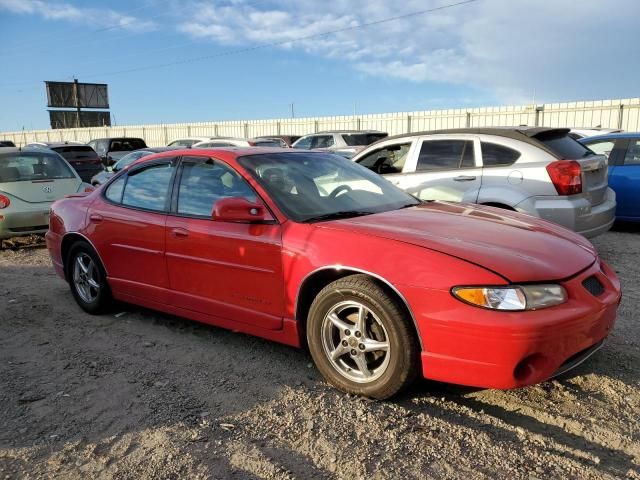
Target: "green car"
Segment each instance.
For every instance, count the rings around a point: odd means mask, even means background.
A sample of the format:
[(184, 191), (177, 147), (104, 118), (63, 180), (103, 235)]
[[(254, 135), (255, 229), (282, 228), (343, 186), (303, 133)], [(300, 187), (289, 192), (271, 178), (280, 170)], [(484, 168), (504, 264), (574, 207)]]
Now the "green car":
[(49, 225), (49, 208), (52, 203), (66, 195), (85, 191), (93, 187), (83, 182), (73, 168), (58, 154), (49, 150), (32, 148), (22, 149), (9, 147), (0, 149), (0, 242), (11, 237), (41, 233), (46, 233)]

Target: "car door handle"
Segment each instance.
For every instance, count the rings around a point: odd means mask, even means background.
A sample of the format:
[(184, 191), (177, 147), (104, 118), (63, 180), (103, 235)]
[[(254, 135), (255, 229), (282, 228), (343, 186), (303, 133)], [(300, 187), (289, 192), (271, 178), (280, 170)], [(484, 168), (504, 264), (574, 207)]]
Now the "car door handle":
[(171, 234), (175, 237), (180, 238), (184, 238), (189, 236), (187, 235), (189, 235), (187, 230), (182, 228), (174, 228), (172, 229), (171, 230)]
[(97, 214), (90, 214), (89, 220), (93, 223), (100, 223), (103, 221), (103, 217), (101, 215)]
[(461, 175), (463, 176), (458, 176), (453, 178), (454, 181), (472, 181), (476, 180), (476, 176), (469, 176)]

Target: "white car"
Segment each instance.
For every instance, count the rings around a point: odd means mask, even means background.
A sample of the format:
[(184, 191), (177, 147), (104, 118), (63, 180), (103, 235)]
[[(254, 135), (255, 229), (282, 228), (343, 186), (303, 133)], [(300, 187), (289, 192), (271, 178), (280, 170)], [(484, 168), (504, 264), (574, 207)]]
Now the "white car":
[(514, 128), (487, 128), (443, 130), (390, 137), (371, 145), (354, 157), (354, 161), (384, 176), (391, 182), (422, 200), (439, 200), (483, 204), (522, 212), (555, 222), (591, 238), (610, 229), (615, 219), (615, 194), (608, 186), (606, 158), (602, 155), (598, 155), (569, 136), (569, 129), (518, 127)]
[(595, 136), (603, 135), (613, 133), (619, 133), (624, 130), (606, 128), (596, 127), (594, 128), (572, 128), (570, 131), (569, 136), (577, 140), (584, 138)]
[(186, 138), (175, 139), (166, 146), (171, 147), (178, 147), (191, 148), (195, 144), (212, 140), (213, 140), (219, 137), (190, 137)]
[(388, 136), (386, 132), (371, 130), (362, 131), (356, 130), (342, 130), (340, 131), (328, 131), (307, 135), (302, 137), (292, 144), (292, 148), (297, 149), (319, 149), (338, 154), (345, 157), (350, 158), (367, 146)]
[(231, 147), (270, 147), (283, 148), (279, 139), (264, 138), (258, 139), (248, 139), (228, 137), (217, 137), (211, 139), (193, 144), (190, 148), (208, 148)]

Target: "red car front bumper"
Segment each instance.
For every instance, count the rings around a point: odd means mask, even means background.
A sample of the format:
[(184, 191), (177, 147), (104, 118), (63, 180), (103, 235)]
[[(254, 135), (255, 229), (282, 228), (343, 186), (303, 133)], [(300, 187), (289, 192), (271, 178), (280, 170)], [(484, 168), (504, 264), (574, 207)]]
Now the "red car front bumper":
[[(565, 304), (537, 311), (515, 312), (502, 312), (482, 309), (464, 304), (453, 297), (450, 292), (409, 287), (402, 288), (415, 315), (423, 345), (422, 368), (424, 378), (477, 387), (508, 389), (532, 384), (551, 378), (560, 368), (580, 363), (581, 357), (593, 352), (613, 328), (621, 295), (620, 284), (614, 272), (603, 263), (598, 261), (588, 269), (561, 283), (567, 291), (569, 299)], [(588, 279), (594, 283), (593, 277), (597, 278), (596, 287), (600, 285), (602, 292), (592, 293), (582, 284)]]

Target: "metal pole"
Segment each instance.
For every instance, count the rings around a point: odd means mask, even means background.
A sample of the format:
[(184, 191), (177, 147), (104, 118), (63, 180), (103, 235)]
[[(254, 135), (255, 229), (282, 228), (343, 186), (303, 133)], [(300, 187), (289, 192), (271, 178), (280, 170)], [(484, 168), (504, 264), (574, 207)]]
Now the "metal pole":
[(74, 96), (77, 113), (77, 121), (76, 128), (80, 128), (81, 127), (81, 123), (80, 121), (81, 117), (81, 113), (79, 97), (78, 85), (78, 81), (75, 77), (74, 80)]
[(293, 101), (290, 105), (291, 113), (291, 118), (295, 118), (294, 104)]

